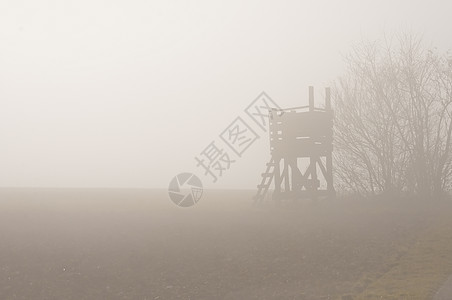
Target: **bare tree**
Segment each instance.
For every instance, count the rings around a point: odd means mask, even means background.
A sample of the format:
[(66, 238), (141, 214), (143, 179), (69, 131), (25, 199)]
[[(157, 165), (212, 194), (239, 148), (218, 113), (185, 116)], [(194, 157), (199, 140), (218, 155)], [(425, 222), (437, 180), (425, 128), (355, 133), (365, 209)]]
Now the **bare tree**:
[(335, 129), (335, 148), (336, 174), (343, 187), (357, 192), (374, 194), (384, 192), (396, 193), (406, 191), (415, 193), (423, 197), (440, 196), (449, 186), (452, 170), (451, 154), (452, 132), (452, 67), (447, 56), (425, 48), (420, 39), (412, 35), (406, 34), (396, 39), (396, 43), (363, 43), (357, 47), (346, 57), (347, 73), (339, 79), (333, 93), (336, 114)]

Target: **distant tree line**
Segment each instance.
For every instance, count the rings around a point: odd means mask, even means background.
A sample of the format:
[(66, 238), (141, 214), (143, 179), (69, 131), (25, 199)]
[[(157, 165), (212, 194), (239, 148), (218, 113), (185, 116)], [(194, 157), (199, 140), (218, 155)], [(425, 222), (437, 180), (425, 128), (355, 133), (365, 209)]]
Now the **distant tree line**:
[(428, 49), (419, 37), (407, 33), (383, 42), (363, 42), (354, 48), (346, 57), (346, 72), (337, 82), (333, 92), (335, 115), (335, 148), (334, 153), (336, 182), (341, 189), (366, 194), (397, 193), (411, 193), (426, 198), (439, 197), (450, 189), (452, 176), (452, 62), (448, 53), (440, 53), (435, 49)]

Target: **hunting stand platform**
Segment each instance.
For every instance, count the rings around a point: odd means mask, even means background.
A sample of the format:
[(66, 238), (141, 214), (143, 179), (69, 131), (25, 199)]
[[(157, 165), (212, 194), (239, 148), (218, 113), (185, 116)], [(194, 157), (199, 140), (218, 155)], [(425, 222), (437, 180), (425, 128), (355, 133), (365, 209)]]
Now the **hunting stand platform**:
[(275, 200), (308, 198), (315, 199), (319, 197), (334, 197), (335, 193), (333, 185), (332, 162), (333, 140), (333, 111), (331, 107), (330, 87), (325, 89), (325, 108), (315, 108), (314, 103), (314, 88), (309, 86), (309, 106), (305, 106), (283, 109), (270, 109), (269, 114), (269, 129), (271, 160), (267, 165), (266, 171), (262, 175), (261, 183), (257, 186), (258, 190), (254, 198), (255, 202), (260, 202), (265, 198), (274, 180), (274, 189), (272, 197)]

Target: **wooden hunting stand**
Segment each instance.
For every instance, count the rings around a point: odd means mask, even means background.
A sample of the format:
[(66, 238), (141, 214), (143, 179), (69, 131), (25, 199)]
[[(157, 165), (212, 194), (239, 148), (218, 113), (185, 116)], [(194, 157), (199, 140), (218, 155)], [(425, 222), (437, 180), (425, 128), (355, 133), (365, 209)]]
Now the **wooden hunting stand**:
[[(273, 200), (309, 198), (315, 199), (320, 196), (333, 197), (335, 193), (333, 185), (332, 165), (333, 135), (333, 112), (331, 108), (330, 89), (326, 87), (325, 94), (325, 108), (314, 108), (314, 88), (309, 86), (309, 106), (298, 107), (283, 109), (271, 109), (269, 113), (269, 130), (271, 159), (267, 166), (266, 170), (262, 175), (262, 179), (255, 197), (255, 202), (263, 201), (274, 179), (274, 185)], [(324, 182), (323, 186), (319, 178)]]

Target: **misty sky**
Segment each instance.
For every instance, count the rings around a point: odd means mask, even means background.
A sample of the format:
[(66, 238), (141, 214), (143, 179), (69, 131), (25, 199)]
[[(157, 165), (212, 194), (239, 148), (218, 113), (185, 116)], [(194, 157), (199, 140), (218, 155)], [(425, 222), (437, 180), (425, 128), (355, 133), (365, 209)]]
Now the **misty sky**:
[(317, 100), (323, 95), (323, 89), (344, 71), (342, 56), (360, 39), (373, 39), (396, 32), (407, 31), (422, 34), (426, 42), (443, 50), (452, 48), (452, 1), (155, 1), (86, 1), (0, 0), (0, 186), (87, 187), (166, 187), (173, 176), (181, 172), (196, 172), (207, 187), (255, 188), (269, 158), (268, 138), (265, 132), (258, 132), (260, 137), (223, 175), (214, 185), (197, 166), (194, 158), (238, 116), (244, 116), (243, 110), (260, 92), (265, 91), (282, 107), (306, 105), (308, 85), (315, 85)]

